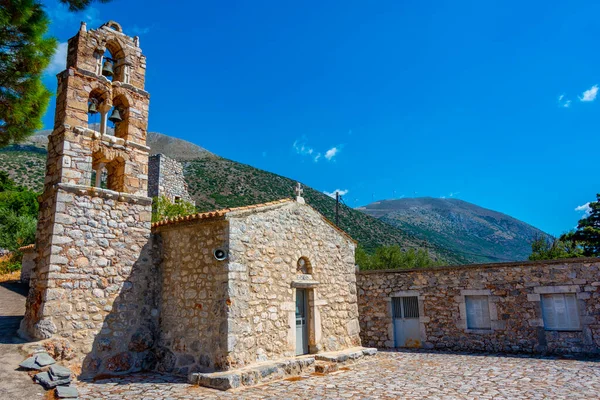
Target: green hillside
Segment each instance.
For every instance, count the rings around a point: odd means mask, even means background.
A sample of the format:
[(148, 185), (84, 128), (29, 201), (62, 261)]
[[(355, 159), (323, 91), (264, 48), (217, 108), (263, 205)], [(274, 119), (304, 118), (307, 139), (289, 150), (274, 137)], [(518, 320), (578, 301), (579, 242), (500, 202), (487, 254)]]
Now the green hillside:
[[(293, 188), (297, 182), (290, 179), (240, 163), (218, 157), (201, 148), (196, 148), (197, 157), (190, 160), (190, 152), (183, 153), (180, 145), (170, 139), (161, 138), (159, 134), (154, 134), (149, 142), (153, 152), (161, 152), (165, 155), (180, 159), (185, 167), (185, 174), (190, 193), (195, 200), (199, 211), (208, 211), (221, 208), (236, 207), (271, 201), (294, 196)], [(435, 259), (449, 263), (458, 263), (467, 261), (438, 246), (432, 246), (426, 241), (417, 239), (386, 223), (345, 206), (340, 206), (340, 226), (361, 244), (365, 249), (370, 250), (382, 245), (399, 244), (403, 249), (416, 248), (426, 248)], [(37, 191), (42, 191), (46, 157), (43, 139), (36, 135), (29, 144), (8, 147), (0, 150), (0, 170), (6, 171), (15, 182)], [(335, 201), (326, 195), (309, 187), (305, 187), (304, 197), (308, 203), (332, 221), (335, 217)]]

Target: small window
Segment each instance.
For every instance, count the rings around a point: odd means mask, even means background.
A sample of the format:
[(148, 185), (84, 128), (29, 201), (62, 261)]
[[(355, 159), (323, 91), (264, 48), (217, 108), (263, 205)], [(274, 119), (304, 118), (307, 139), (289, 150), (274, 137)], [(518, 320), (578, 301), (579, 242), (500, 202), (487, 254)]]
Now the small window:
[(480, 329), (487, 330), (491, 329), (489, 305), (488, 296), (465, 296), (467, 320), (467, 329)]
[(302, 274), (312, 274), (312, 267), (310, 261), (305, 257), (301, 257), (297, 262), (297, 273)]
[(544, 326), (546, 330), (553, 330), (558, 331), (563, 330), (567, 331), (572, 330), (580, 330), (580, 325), (579, 314), (576, 295), (572, 293), (568, 294), (547, 294), (541, 296), (541, 300)]

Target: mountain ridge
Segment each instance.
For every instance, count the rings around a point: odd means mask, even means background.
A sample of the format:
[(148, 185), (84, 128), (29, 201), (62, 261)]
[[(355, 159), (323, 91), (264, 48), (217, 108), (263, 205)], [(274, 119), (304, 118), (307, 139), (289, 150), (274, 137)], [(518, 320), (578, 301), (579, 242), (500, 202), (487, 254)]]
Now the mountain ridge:
[(380, 200), (358, 208), (358, 210), (395, 226), (417, 238), (428, 241), (477, 262), (496, 262), (525, 260), (531, 252), (531, 242), (538, 237), (548, 235), (542, 231), (509, 215), (482, 207), (459, 199), (450, 199), (423, 197), (389, 200)]

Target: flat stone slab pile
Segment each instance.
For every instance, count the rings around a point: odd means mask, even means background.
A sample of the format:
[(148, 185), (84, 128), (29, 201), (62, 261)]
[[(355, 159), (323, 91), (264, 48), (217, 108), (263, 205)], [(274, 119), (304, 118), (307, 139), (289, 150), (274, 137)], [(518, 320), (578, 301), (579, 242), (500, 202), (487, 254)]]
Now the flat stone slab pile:
[(72, 373), (70, 369), (57, 364), (55, 360), (46, 352), (38, 352), (25, 360), (18, 366), (23, 369), (33, 371), (41, 371), (34, 375), (33, 379), (47, 390), (56, 389), (56, 395), (58, 398), (77, 399), (78, 393), (75, 387), (69, 386), (72, 380)]

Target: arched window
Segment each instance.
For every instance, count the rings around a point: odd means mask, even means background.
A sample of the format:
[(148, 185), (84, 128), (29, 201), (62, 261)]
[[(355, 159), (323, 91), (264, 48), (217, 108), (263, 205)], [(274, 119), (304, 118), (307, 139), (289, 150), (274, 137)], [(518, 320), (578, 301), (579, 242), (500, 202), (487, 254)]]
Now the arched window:
[(312, 274), (312, 266), (310, 262), (307, 257), (301, 257), (297, 262), (297, 273), (302, 274)]
[(91, 186), (120, 192), (124, 192), (125, 176), (125, 162), (122, 158), (118, 157), (112, 160), (107, 159), (105, 155), (100, 151), (93, 153), (93, 158), (91, 180)]
[(101, 106), (103, 102), (103, 94), (99, 89), (94, 89), (90, 94), (88, 100), (88, 128), (102, 133), (102, 123)]
[(113, 99), (113, 108), (109, 114), (109, 121), (111, 121), (113, 125), (114, 131), (114, 136), (128, 140), (129, 130), (129, 109), (130, 105), (127, 99), (124, 95), (119, 95)]
[(108, 80), (115, 82), (129, 83), (129, 75), (130, 77), (129, 65), (126, 61), (125, 54), (120, 44), (115, 40), (111, 40), (106, 43), (106, 47), (101, 61), (102, 65), (101, 72)]

